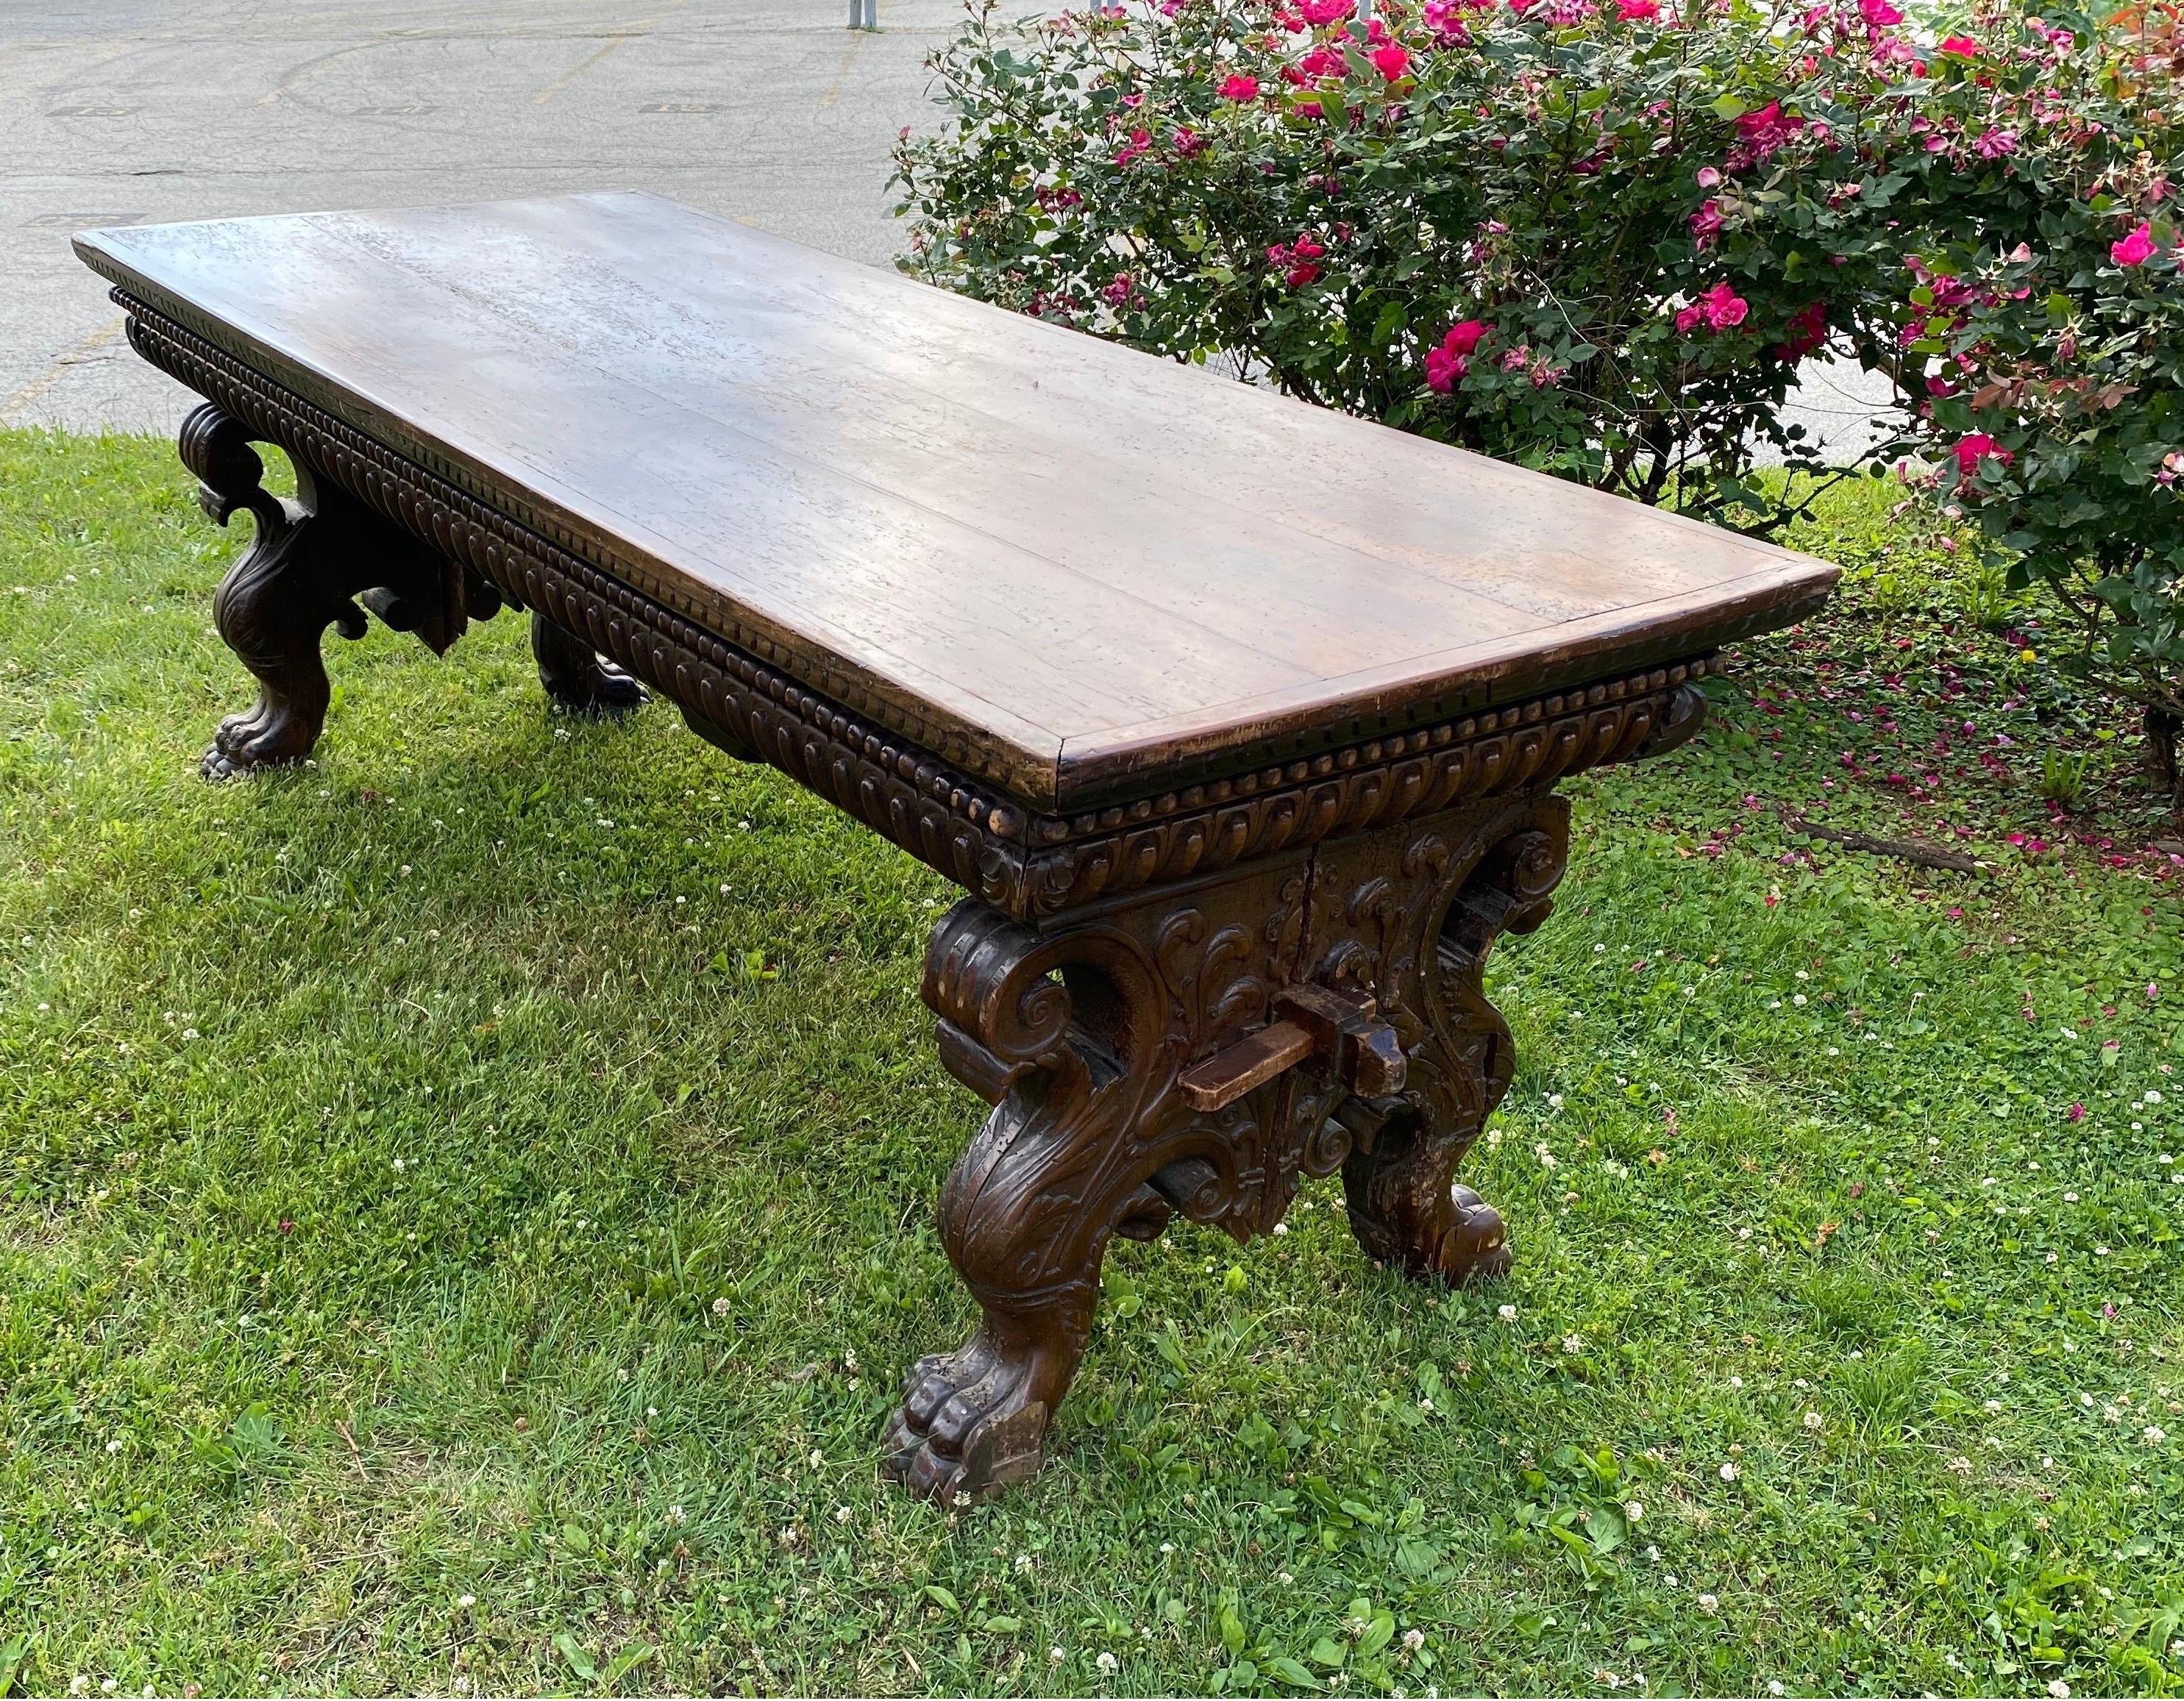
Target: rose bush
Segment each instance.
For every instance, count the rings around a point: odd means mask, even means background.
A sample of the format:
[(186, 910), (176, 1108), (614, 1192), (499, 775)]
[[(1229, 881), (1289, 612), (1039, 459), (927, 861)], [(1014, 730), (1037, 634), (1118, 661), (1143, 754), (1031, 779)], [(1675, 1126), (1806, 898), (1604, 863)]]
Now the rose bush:
[(2139, 8), (2077, 29), (1994, 8), (1942, 44), (1912, 123), (1925, 158), (1906, 198), (1928, 210), (1904, 263), (1907, 309), (1901, 336), (1924, 381), (1902, 447), (1922, 451), (1932, 470), (1913, 475), (1946, 502), (1972, 514), (2007, 557), (2012, 587), (2040, 581), (2070, 615), (2075, 648), (2059, 659), (2145, 706), (2148, 772), (2184, 815), (2176, 748), (2184, 710), (2184, 292), (2178, 275), (2184, 231), (2171, 207), (2184, 152), (2177, 13)]
[(1747, 479), (1757, 445), (1802, 464), (1810, 452), (1780, 414), (1799, 359), (1830, 340), (1892, 362), (1893, 314), (1858, 314), (1897, 265), (1894, 247), (1868, 227), (1895, 186), (1869, 175), (1866, 138), (1888, 93), (1858, 20), (1841, 77), (1820, 78), (1816, 38), (1729, 10), (1677, 26), (1654, 0), (1431, 0), (1359, 19), (1354, 0), (1190, 0), (1069, 14), (1025, 28), (1000, 24), (989, 6), (933, 64), (956, 121), (946, 135), (903, 142), (897, 161), (914, 223), (910, 265), (944, 286), (1189, 359), (1219, 359), (1294, 393), (1639, 498), (1768, 526), (1783, 512)]
[[(1791, 515), (1826, 475), (1783, 409), (1801, 361), (1822, 351), (1890, 375), (1902, 399), (1906, 473), (1980, 516), (2030, 575), (2079, 597), (2112, 675), (2148, 702), (2176, 704), (2177, 496), (2179, 305), (2167, 194), (2177, 134), (2158, 21), (1983, 8), (1941, 32), (1915, 33), (1891, 0), (1134, 0), (1017, 25), (984, 4), (933, 64), (952, 125), (897, 149), (912, 270), (946, 286), (1187, 360), (1217, 361), (1295, 394), (1636, 498), (1765, 533)], [(1763, 452), (1791, 475), (1754, 478)]]

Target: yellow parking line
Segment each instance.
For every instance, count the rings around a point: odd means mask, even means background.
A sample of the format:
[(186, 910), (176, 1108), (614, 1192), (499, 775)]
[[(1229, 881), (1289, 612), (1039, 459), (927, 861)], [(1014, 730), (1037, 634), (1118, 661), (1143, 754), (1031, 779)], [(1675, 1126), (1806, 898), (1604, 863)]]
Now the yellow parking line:
[(124, 330), (126, 320), (117, 316), (58, 357), (45, 373), (28, 382), (0, 402), (0, 421), (5, 420), (56, 385), (75, 363), (114, 340)]
[(644, 20), (628, 33), (610, 37), (594, 52), (551, 83), (533, 97), (535, 104), (544, 104), (576, 79), (630, 40), (640, 37), (649, 30), (651, 20)]

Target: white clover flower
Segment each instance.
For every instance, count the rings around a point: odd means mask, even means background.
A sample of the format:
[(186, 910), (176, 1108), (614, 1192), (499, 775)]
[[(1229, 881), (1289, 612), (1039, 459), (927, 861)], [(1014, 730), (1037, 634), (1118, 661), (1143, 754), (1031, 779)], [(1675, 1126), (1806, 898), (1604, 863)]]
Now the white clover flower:
[(1112, 1675), (1118, 1670), (1119, 1661), (1117, 1656), (1111, 1652), (1103, 1651), (1096, 1656), (1095, 1664), (1100, 1673)]
[(1702, 1613), (1711, 1615), (1718, 1612), (1719, 1604), (1718, 1598), (1710, 1593), (1701, 1593), (1696, 1598), (1696, 1604)]
[(1825, 1420), (1821, 1414), (1815, 1410), (1808, 1410), (1803, 1415), (1803, 1426), (1809, 1431), (1818, 1431), (1823, 1427)]
[(1732, 1483), (1737, 1481), (1741, 1476), (1741, 1469), (1734, 1461), (1724, 1461), (1719, 1468), (1718, 1475), (1724, 1483)]
[(468, 1610), (476, 1606), (476, 1597), (471, 1593), (465, 1593), (459, 1597), (456, 1603), (459, 1609)]
[(1405, 1649), (1415, 1654), (1423, 1648), (1426, 1639), (1424, 1632), (1420, 1628), (1413, 1627), (1404, 1632), (1401, 1639)]
[(1642, 1521), (1646, 1512), (1645, 1506), (1635, 1499), (1624, 1503), (1623, 1510), (1629, 1521), (1635, 1524)]

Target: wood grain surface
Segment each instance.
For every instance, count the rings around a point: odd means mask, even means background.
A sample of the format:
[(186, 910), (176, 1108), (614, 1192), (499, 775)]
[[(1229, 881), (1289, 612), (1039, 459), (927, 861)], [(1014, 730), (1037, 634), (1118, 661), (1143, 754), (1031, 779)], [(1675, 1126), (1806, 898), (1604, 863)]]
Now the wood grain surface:
[(86, 232), (77, 249), (96, 270), (333, 414), (844, 703), (934, 748), (967, 748), (1024, 802), (1055, 809), (1211, 776), (1708, 649), (1808, 611), (1836, 577), (1826, 564), (951, 295), (643, 195), (605, 194), (418, 211), (275, 217)]

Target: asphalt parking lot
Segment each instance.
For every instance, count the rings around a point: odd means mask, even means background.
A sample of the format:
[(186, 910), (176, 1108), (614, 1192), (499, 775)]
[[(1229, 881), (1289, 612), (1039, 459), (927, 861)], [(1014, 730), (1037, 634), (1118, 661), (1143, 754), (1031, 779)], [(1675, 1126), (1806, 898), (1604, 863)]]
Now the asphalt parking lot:
[(878, 31), (850, 31), (838, 0), (371, 0), (291, 7), (268, 0), (42, 0), (0, 8), (0, 424), (168, 430), (192, 399), (129, 352), (100, 282), (70, 253), (70, 232), (90, 225), (346, 207), (417, 204), (610, 187), (644, 187), (849, 256), (883, 264), (898, 242), (885, 187), (889, 145), (902, 124), (924, 121), (924, 56), (960, 15), (958, 0), (878, 0)]
[[(861, 260), (885, 264), (900, 241), (886, 190), (889, 147), (900, 126), (932, 123), (922, 61), (960, 17), (959, 0), (878, 0), (878, 31), (850, 31), (846, 0), (353, 0), (297, 7), (270, 0), (16, 0), (0, 13), (0, 424), (169, 431), (194, 398), (131, 354), (99, 281), (72, 256), (69, 233), (84, 226), (345, 207), (411, 205), (610, 187), (643, 187)], [(1839, 447), (1863, 442), (1860, 386), (1822, 370), (1808, 375), (1798, 416)]]

